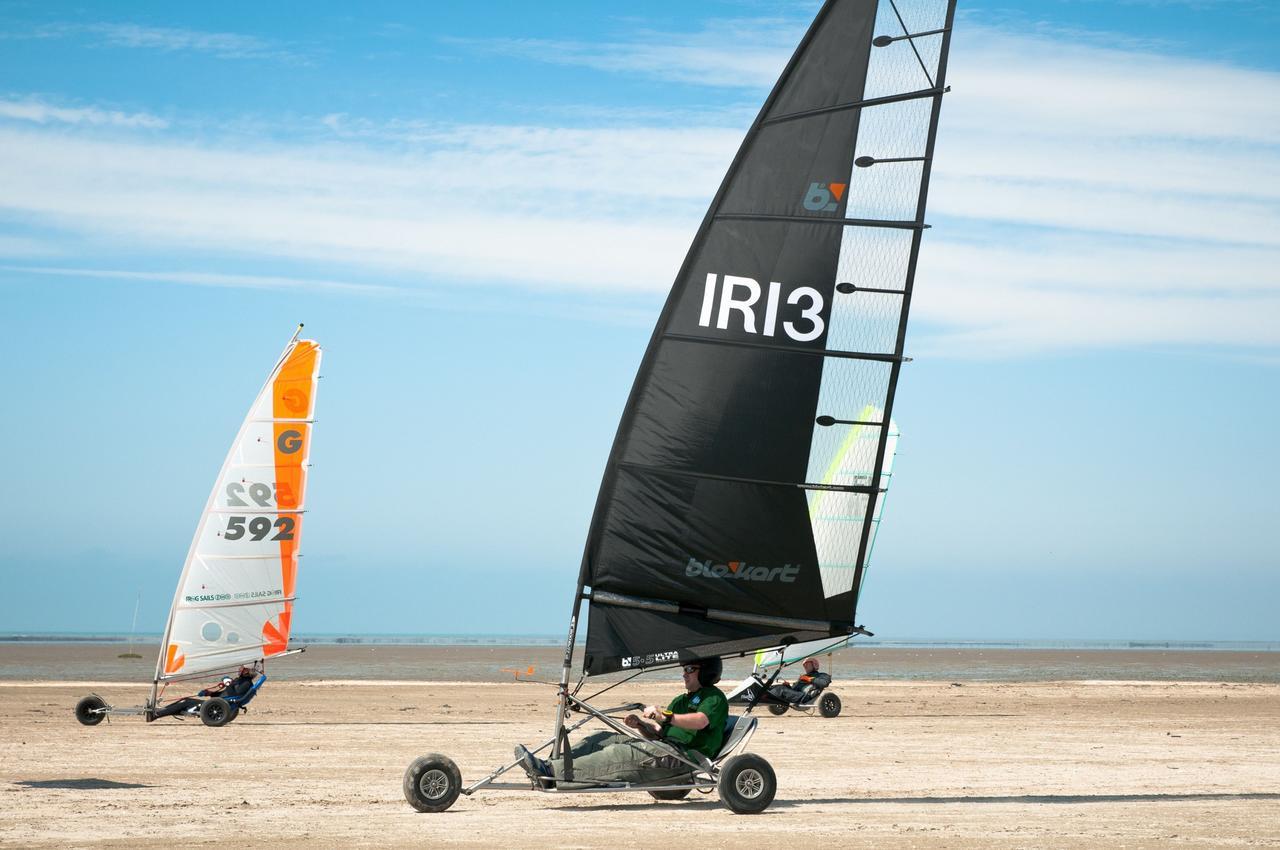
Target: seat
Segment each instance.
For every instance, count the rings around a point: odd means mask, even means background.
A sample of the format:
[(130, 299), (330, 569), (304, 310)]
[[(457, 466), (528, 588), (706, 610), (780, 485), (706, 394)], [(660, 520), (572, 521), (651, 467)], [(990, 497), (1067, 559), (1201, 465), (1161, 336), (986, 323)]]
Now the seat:
[(717, 762), (725, 758), (735, 749), (746, 742), (754, 732), (757, 724), (757, 718), (749, 715), (739, 716), (729, 715), (726, 720), (724, 739), (713, 761)]
[(242, 709), (251, 701), (265, 681), (267, 676), (263, 673), (258, 676), (250, 690), (243, 695), (238, 697), (230, 697), (226, 698), (227, 702), (238, 709)]

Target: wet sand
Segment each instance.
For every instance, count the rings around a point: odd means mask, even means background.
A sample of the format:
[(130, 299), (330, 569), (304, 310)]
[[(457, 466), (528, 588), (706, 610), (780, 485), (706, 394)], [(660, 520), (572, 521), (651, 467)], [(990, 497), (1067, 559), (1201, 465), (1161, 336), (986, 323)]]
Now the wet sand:
[[(944, 647), (897, 648), (860, 643), (822, 660), (836, 678), (893, 680), (982, 681), (1155, 680), (1163, 681), (1251, 682), (1280, 684), (1280, 652), (1258, 650), (954, 648)], [(557, 679), (564, 652), (561, 646), (469, 645), (445, 646), (423, 645), (317, 644), (301, 654), (270, 663), (268, 671), (273, 681), (364, 680), (498, 682), (513, 677), (503, 670), (524, 670), (533, 665), (538, 677)], [(137, 658), (120, 659), (129, 646), (118, 643), (0, 643), (0, 680), (127, 681), (151, 681), (158, 646), (140, 643), (133, 648)], [(727, 659), (726, 679), (739, 680), (750, 671), (751, 659)], [(678, 683), (679, 677), (669, 671), (652, 674)]]
[[(416, 755), (435, 750), (454, 757), (468, 782), (509, 760), (514, 742), (538, 743), (551, 732), (553, 689), (538, 684), (276, 680), (265, 688), (250, 712), (221, 730), (170, 720), (148, 725), (130, 716), (89, 728), (75, 722), (70, 708), (89, 689), (120, 705), (142, 701), (146, 687), (126, 683), (0, 682), (0, 845), (8, 847), (338, 846), (525, 847), (864, 847), (1057, 848), (1280, 847), (1280, 684), (1198, 682), (1089, 682), (1011, 683), (836, 680), (845, 708), (838, 718), (763, 715), (751, 748), (774, 764), (780, 786), (774, 805), (758, 816), (734, 816), (712, 795), (674, 803), (653, 802), (646, 794), (561, 795), (493, 791), (462, 798), (446, 814), (417, 814), (405, 804), (400, 789), (403, 769)], [(674, 690), (674, 681), (625, 684), (608, 694), (607, 702), (666, 700)]]

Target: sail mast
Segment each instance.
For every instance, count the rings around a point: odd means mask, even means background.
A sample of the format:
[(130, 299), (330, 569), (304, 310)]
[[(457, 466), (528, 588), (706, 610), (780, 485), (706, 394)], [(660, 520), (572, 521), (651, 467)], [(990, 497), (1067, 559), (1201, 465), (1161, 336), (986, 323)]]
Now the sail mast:
[[(922, 173), (914, 220), (917, 227), (913, 234), (903, 292), (903, 300), (895, 344), (895, 359), (892, 364), (884, 409), (884, 421), (891, 421), (899, 376), (904, 358), (906, 332), (919, 254), (925, 223), (926, 204), (943, 94), (949, 90), (945, 83), (950, 44), (957, 0), (948, 0), (936, 75), (932, 81), (934, 93), (922, 167)], [(885, 487), (881, 480), (886, 449), (890, 438), (890, 428), (882, 429), (875, 459), (874, 480), (875, 488), (868, 498), (867, 516), (875, 517), (877, 500), (881, 498)], [(867, 522), (863, 526), (853, 582), (855, 591), (860, 590), (869, 559), (869, 549), (874, 536), (875, 523)], [(860, 593), (854, 593), (854, 618)], [(903, 33), (915, 49), (912, 33)]]

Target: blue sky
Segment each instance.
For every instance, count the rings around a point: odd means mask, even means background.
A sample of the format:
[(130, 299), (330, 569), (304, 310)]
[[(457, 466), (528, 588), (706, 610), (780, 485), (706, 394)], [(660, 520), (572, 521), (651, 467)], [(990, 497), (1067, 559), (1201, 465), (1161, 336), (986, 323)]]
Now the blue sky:
[[(141, 590), (140, 630), (159, 631), (201, 506), (241, 417), (297, 321), (326, 348), (296, 629), (315, 632), (558, 632), (564, 629), (589, 514), (620, 411), (668, 286), (742, 135), (818, 5), (814, 2), (365, 4), (85, 4), (1, 2), (0, 23), (0, 437), (8, 454), (0, 507), (0, 630), (126, 630)], [(1280, 6), (1245, 0), (961, 2), (924, 241), (896, 415), (904, 438), (859, 618), (883, 637), (1277, 640), (1280, 323)]]

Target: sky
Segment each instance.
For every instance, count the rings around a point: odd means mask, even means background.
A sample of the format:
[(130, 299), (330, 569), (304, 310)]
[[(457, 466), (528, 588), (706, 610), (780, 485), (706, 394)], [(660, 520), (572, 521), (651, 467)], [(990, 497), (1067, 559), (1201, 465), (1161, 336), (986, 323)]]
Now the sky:
[[(818, 7), (818, 2), (474, 3), (93, 4), (1, 1), (0, 12), (0, 430), (7, 482), (0, 490), (0, 631), (128, 631), (139, 598), (138, 631), (159, 633), (199, 513), (241, 418), (298, 321), (325, 347), (295, 631), (317, 633), (562, 633), (567, 624), (585, 533), (618, 419), (656, 318), (699, 222), (754, 115)], [(886, 639), (1279, 641), (1280, 246), (1280, 6), (1263, 0), (962, 0), (959, 6), (906, 354), (894, 412), (903, 437), (858, 620)]]

